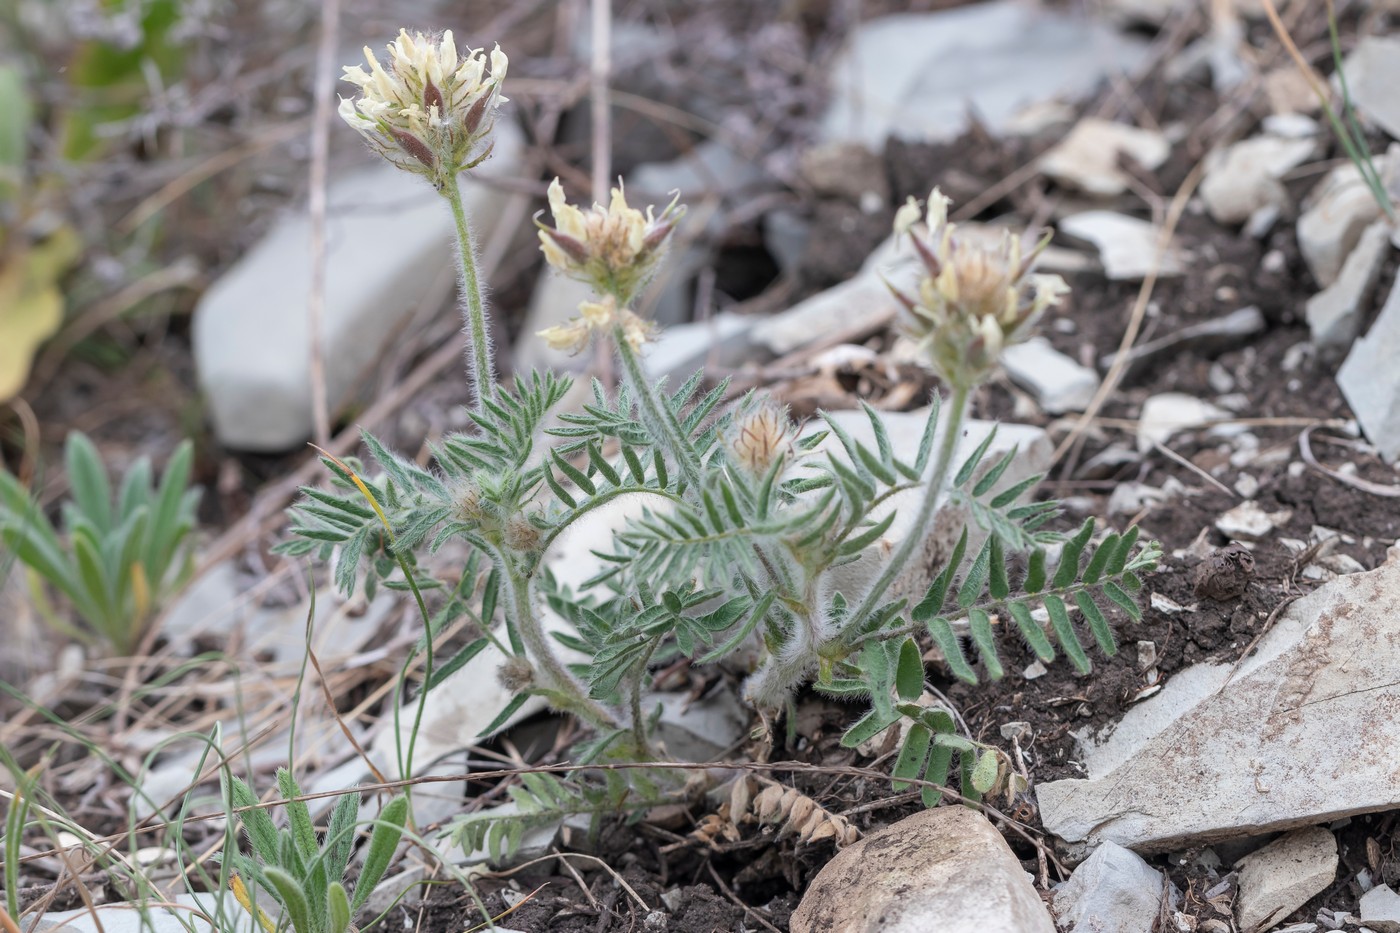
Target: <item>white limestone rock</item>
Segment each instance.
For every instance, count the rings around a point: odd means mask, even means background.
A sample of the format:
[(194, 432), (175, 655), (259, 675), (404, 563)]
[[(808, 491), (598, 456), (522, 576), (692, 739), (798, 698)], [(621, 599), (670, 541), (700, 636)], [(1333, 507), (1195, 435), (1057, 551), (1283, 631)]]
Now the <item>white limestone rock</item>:
[(1384, 459), (1392, 463), (1400, 459), (1400, 367), (1395, 366), (1400, 357), (1400, 287), (1395, 287), (1391, 292), (1369, 332), (1355, 343), (1337, 374), (1337, 381), (1362, 430)]
[(1140, 281), (1156, 267), (1158, 278), (1183, 275), (1190, 255), (1170, 243), (1158, 258), (1161, 231), (1150, 222), (1107, 210), (1090, 210), (1060, 219), (1059, 228), (1062, 233), (1092, 243), (1098, 250), (1105, 274), (1111, 280)]
[(1361, 237), (1364, 230), (1381, 217), (1381, 212), (1360, 173), (1354, 165), (1347, 163), (1332, 170), (1310, 193), (1304, 202), (1305, 208), (1297, 223), (1297, 235), (1300, 251), (1314, 278), (1324, 288), (1333, 284), (1341, 272), (1346, 259)]
[(1288, 172), (1309, 159), (1316, 150), (1316, 142), (1310, 138), (1285, 138), (1273, 135), (1260, 135), (1214, 151), (1207, 156), (1205, 176), (1201, 182), (1200, 193), (1212, 217), (1221, 224), (1242, 223), (1258, 210), (1270, 206), (1282, 208), (1288, 205), (1288, 196), (1280, 180)]
[(1198, 665), (1175, 675), (1160, 694), (1132, 708), (1106, 742), (1089, 748), (1083, 758), (1089, 778), (1049, 782), (1036, 789), (1045, 828), (1066, 841), (1094, 844), (1107, 840), (1147, 853), (1294, 828), (1400, 806), (1400, 787), (1393, 779), (1400, 741), (1392, 723), (1400, 702), (1400, 560), (1391, 560), (1374, 571), (1336, 578), (1289, 606), (1236, 671), (1229, 665)]
[(1105, 842), (1075, 869), (1069, 880), (1056, 890), (1052, 906), (1063, 933), (1097, 933), (1111, 930), (1115, 933), (1152, 933), (1161, 903), (1164, 881), (1163, 875), (1134, 852), (1112, 842)]
[(1369, 309), (1383, 263), (1391, 248), (1391, 228), (1387, 222), (1378, 221), (1368, 226), (1346, 259), (1336, 280), (1322, 291), (1310, 298), (1306, 305), (1306, 316), (1314, 346), (1334, 350), (1349, 348), (1356, 338), (1363, 318)]
[[(311, 287), (311, 220), (304, 211), (288, 215), (204, 293), (193, 315), (192, 340), (198, 377), (220, 443), (235, 449), (275, 453), (295, 447), (312, 434), (310, 343), (307, 308)], [(334, 179), (328, 193), (323, 349), (328, 400), (333, 411), (351, 402), (398, 329), (435, 290), (450, 287), (456, 276), (453, 220), (444, 199), (420, 178), (380, 161)], [(495, 130), (495, 155), (463, 181), (463, 195), (478, 243), (488, 236), (511, 196), (486, 180), (511, 171), (524, 144), (522, 132), (506, 119)]]
[(709, 319), (663, 329), (655, 342), (644, 347), (641, 353), (643, 369), (654, 379), (667, 378), (669, 386), (677, 387), (699, 370), (708, 368), (711, 364), (722, 369), (734, 369), (755, 358), (766, 358), (768, 354), (753, 343), (751, 334), (763, 319), (756, 315), (737, 314), (725, 311)]
[(1041, 157), (1039, 165), (1042, 172), (1060, 182), (1095, 196), (1115, 196), (1129, 189), (1132, 179), (1120, 166), (1120, 160), (1124, 155), (1149, 170), (1154, 170), (1166, 161), (1171, 147), (1165, 136), (1158, 132), (1096, 118), (1083, 118), (1064, 139)]
[(1177, 432), (1203, 426), (1215, 420), (1229, 418), (1229, 413), (1221, 408), (1194, 396), (1183, 393), (1161, 393), (1148, 398), (1142, 406), (1137, 433), (1138, 451), (1144, 453), (1153, 449), (1156, 443), (1164, 444)]
[(822, 933), (839, 930), (848, 933), (988, 933), (993, 930), (1020, 933), (1055, 933), (1055, 925), (1011, 849), (985, 817), (964, 807), (953, 806), (924, 810), (841, 850), (813, 879), (791, 919), (791, 933)]
[(1043, 410), (1052, 415), (1084, 411), (1100, 387), (1100, 379), (1096, 371), (1080, 364), (1057, 350), (1045, 338), (1035, 337), (1026, 342), (1008, 347), (1002, 353), (1002, 365), (1011, 380), (1029, 391)]
[(1377, 933), (1400, 933), (1400, 895), (1387, 885), (1377, 885), (1360, 897), (1359, 910), (1359, 921)]
[(1276, 527), (1286, 524), (1292, 517), (1293, 511), (1286, 509), (1271, 513), (1266, 512), (1255, 502), (1251, 500), (1239, 504), (1222, 514), (1215, 522), (1216, 529), (1227, 538), (1250, 541), (1258, 541), (1268, 536)]
[(1236, 903), (1237, 920), (1243, 933), (1255, 933), (1269, 928), (1302, 906), (1315, 895), (1327, 888), (1335, 878), (1339, 862), (1337, 841), (1330, 831), (1321, 827), (1309, 827), (1287, 833), (1236, 863), (1239, 874), (1239, 891)]
[(1010, 0), (998, 0), (938, 12), (890, 15), (860, 24), (829, 71), (833, 98), (821, 124), (822, 141), (855, 141), (879, 151), (889, 136), (932, 142), (953, 139), (967, 127), (969, 110), (994, 131), (999, 131), (1027, 106), (1054, 97), (1076, 98), (1092, 89), (1104, 78), (1136, 65), (1146, 46), (1092, 19)]
[[(26, 920), (22, 926), (29, 933), (186, 933), (246, 933), (262, 933), (250, 913), (244, 910), (230, 894), (201, 893), (180, 893), (171, 898), (169, 906), (150, 904), (140, 911), (136, 905), (126, 903), (99, 905), (94, 912), (86, 908), (46, 913), (31, 928)], [(198, 915), (196, 910), (217, 920), (217, 924), (212, 926)]]
[(1346, 58), (1343, 69), (1346, 77), (1353, 105), (1368, 120), (1378, 125), (1394, 139), (1400, 139), (1400, 100), (1396, 97), (1395, 88), (1400, 85), (1400, 37), (1367, 35), (1361, 37), (1352, 53)]

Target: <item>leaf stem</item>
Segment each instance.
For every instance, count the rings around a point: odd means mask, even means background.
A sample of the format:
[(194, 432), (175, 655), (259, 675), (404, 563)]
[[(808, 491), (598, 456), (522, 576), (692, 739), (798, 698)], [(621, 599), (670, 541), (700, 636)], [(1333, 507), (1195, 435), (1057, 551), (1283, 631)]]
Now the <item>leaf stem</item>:
[(657, 396), (655, 384), (648, 380), (636, 352), (629, 343), (622, 327), (615, 324), (612, 335), (623, 368), (649, 428), (658, 434), (694, 490), (702, 488), (699, 458), (671, 411)]
[(452, 173), (441, 190), (451, 207), (456, 229), (462, 273), (462, 287), (471, 379), (475, 405), (479, 412), (483, 407), (483, 402), (493, 394), (496, 384), (486, 312), (479, 282), (470, 228), (465, 212), (458, 177)]
[(573, 705), (569, 712), (573, 712), (601, 729), (616, 729), (618, 724), (615, 717), (601, 704), (589, 697), (586, 690), (562, 662), (549, 644), (549, 640), (534, 609), (529, 588), (529, 579), (512, 567), (506, 554), (497, 551), (496, 560), (509, 588), (508, 600), (505, 604), (509, 622), (519, 634), (529, 654), (547, 678), (550, 689), (569, 698)]
[(857, 607), (843, 622), (843, 629), (853, 632), (872, 614), (889, 588), (894, 582), (916, 550), (923, 546), (936, 513), (939, 499), (945, 492), (953, 460), (962, 432), (970, 391), (968, 386), (954, 385), (944, 430), (933, 471), (925, 487), (925, 494), (915, 521), (897, 550), (886, 563), (880, 575)]

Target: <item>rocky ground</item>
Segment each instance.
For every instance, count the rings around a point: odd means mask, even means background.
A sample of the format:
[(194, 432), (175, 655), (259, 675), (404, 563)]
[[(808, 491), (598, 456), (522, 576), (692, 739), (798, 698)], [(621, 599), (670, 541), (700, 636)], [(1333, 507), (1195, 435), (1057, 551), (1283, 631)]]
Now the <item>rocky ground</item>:
[[(967, 228), (1052, 227), (1044, 268), (1064, 275), (1074, 292), (974, 401), (974, 415), (1020, 442), (1017, 470), (1049, 473), (1036, 495), (1063, 500), (1062, 531), (1092, 516), (1162, 542), (1164, 563), (1146, 582), (1143, 619), (1111, 618), (1122, 651), (1080, 677), (1065, 663), (1041, 665), (1013, 634), (1000, 638), (1009, 677), (970, 688), (926, 645), (929, 678), (971, 737), (1006, 749), (1032, 790), (979, 813), (889, 792), (893, 737), (842, 749), (854, 708), (809, 694), (753, 779), (793, 789), (854, 828), (858, 842), (810, 842), (713, 797), (603, 826), (541, 825), (511, 864), (485, 869), (481, 853), (453, 853), (479, 872), (474, 886), (409, 887), (434, 869), (407, 856), (386, 887), (391, 922), (433, 931), (474, 927), (484, 910), (515, 930), (1112, 930), (1127, 933), (1400, 930), (1396, 713), (1400, 711), (1400, 366), (1399, 235), (1341, 150), (1310, 88), (1254, 1), (1117, 0), (1094, 6), (997, 0), (984, 4), (709, 4), (666, 14), (647, 4), (616, 4), (612, 165), (636, 203), (680, 189), (691, 207), (681, 246), (646, 306), (665, 331), (645, 360), (653, 374), (770, 391), (800, 417), (872, 403), (897, 430), (937, 387), (892, 326), (897, 307), (884, 284), (908, 269), (888, 234), (896, 207), (941, 186)], [(317, 572), (270, 554), (295, 486), (322, 478), (302, 444), (313, 434), (304, 306), (313, 283), (304, 187), (307, 119), (309, 60), (257, 44), (275, 13), (252, 4), (219, 24), (250, 88), (237, 106), (208, 110), (186, 130), (201, 160), (131, 155), (130, 176), (91, 180), (93, 207), (115, 223), (154, 198), (168, 206), (170, 230), (152, 255), (200, 269), (177, 314), (100, 329), (96, 346), (121, 349), (121, 366), (88, 348), (36, 373), (27, 396), (41, 432), (5, 456), (52, 461), (65, 431), (87, 429), (116, 466), (195, 434), (203, 502), (200, 578), (164, 616), (143, 657), (119, 663), (53, 647), (11, 581), (5, 680), (72, 728), (66, 733), (8, 696), (0, 739), (25, 768), (50, 754), (45, 788), (89, 834), (122, 833), (132, 791), (85, 754), (77, 734), (141, 777), (137, 820), (181, 797), (200, 771), (200, 743), (169, 738), (225, 725), (226, 748), (267, 774), (293, 749), (309, 789), (336, 790), (371, 777), (347, 732), (372, 760), (393, 750), (389, 694), (418, 622), (394, 595), (343, 603)], [(342, 127), (332, 125), (325, 288), (326, 391), (340, 416), (329, 449), (354, 454), (361, 425), (426, 463), (425, 440), (465, 426), (449, 219), (430, 191), (361, 155)], [(501, 368), (589, 365), (551, 352), (533, 333), (572, 315), (581, 294), (540, 267), (529, 220), (554, 174), (581, 188), (587, 176), (589, 38), (583, 4), (359, 10), (349, 3), (342, 27), (352, 48), (427, 16), (511, 49), (513, 109), (468, 196), (497, 309)], [(437, 761), (414, 806), (420, 827), (499, 804), (517, 778), (482, 774), (565, 761), (578, 727), (526, 707), (488, 744), (475, 737), (506, 700), (486, 653), (430, 696), (417, 761)], [(1400, 172), (1400, 13), (1381, 3), (1337, 3), (1345, 71), (1365, 141), (1388, 185)], [(718, 769), (762, 761), (733, 671), (681, 665), (653, 672), (670, 751)], [(45, 927), (123, 895), (101, 873), (80, 873), (27, 839), (20, 896)], [(1322, 5), (1291, 3), (1281, 13), (1304, 56), (1325, 77), (1334, 73)], [(576, 581), (589, 576), (588, 544), (565, 542), (556, 571)], [(314, 586), (316, 685), (297, 690)], [(141, 837), (157, 880), (174, 878), (169, 838)], [(219, 831), (198, 821), (182, 828), (195, 850)], [(179, 179), (193, 170), (205, 186), (185, 196)], [(246, 153), (228, 165), (203, 161), (223, 149)]]

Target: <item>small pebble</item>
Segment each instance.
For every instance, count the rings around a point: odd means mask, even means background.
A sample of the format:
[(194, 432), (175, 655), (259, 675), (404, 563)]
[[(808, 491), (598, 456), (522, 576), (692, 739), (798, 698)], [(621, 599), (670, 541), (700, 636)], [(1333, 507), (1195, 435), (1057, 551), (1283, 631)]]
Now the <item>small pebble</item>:
[(1252, 475), (1247, 473), (1242, 473), (1237, 477), (1234, 487), (1235, 491), (1243, 497), (1247, 499), (1253, 499), (1258, 492), (1260, 487), (1258, 480)]

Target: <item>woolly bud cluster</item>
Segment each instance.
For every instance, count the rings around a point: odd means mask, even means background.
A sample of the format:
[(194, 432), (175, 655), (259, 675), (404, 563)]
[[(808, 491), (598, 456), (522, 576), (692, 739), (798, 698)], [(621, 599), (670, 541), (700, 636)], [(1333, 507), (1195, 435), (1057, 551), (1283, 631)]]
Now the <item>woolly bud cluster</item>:
[(517, 693), (531, 686), (534, 681), (534, 670), (529, 661), (524, 657), (516, 656), (508, 659), (497, 671), (497, 677), (500, 684), (509, 692)]
[(508, 520), (504, 529), (504, 542), (508, 548), (521, 552), (527, 552), (535, 550), (539, 545), (541, 538), (540, 531), (523, 516), (515, 515)]
[(785, 410), (779, 408), (770, 401), (764, 401), (739, 414), (734, 420), (728, 440), (729, 452), (734, 460), (751, 474), (759, 476), (766, 474), (776, 460), (787, 458), (792, 450), (789, 441), (791, 425)]
[(615, 295), (623, 305), (630, 303), (654, 271), (672, 233), (686, 209), (678, 203), (679, 194), (655, 217), (655, 207), (649, 206), (645, 213), (628, 205), (621, 187), (612, 189), (608, 208), (595, 203), (588, 212), (568, 203), (562, 186), (557, 178), (549, 185), (548, 198), (555, 226), (549, 227), (536, 218), (542, 250), (548, 263), (571, 277), (590, 285), (601, 295)]
[(483, 50), (467, 50), (459, 57), (450, 29), (439, 37), (401, 30), (398, 38), (388, 45), (388, 68), (382, 66), (368, 46), (364, 50), (368, 66), (345, 66), (343, 79), (361, 88), (359, 99), (341, 99), (339, 115), (389, 161), (402, 169), (425, 175), (439, 187), (454, 174), (478, 164), (489, 155), (489, 146), (484, 145), (494, 126), (497, 110), (502, 102), (501, 89), (509, 61), (498, 45), (488, 56)]
[(906, 310), (905, 329), (920, 344), (934, 370), (949, 383), (969, 387), (985, 380), (995, 367), (1005, 346), (1024, 341), (1045, 309), (1057, 305), (1069, 288), (1058, 275), (1033, 274), (1036, 262), (1049, 240), (1048, 235), (1030, 246), (1007, 231), (994, 249), (960, 235), (946, 217), (950, 200), (934, 188), (922, 219), (918, 202), (911, 198), (895, 215), (895, 233), (909, 233), (924, 270), (915, 296), (890, 286), (893, 293)]

